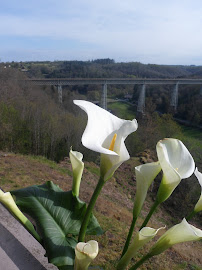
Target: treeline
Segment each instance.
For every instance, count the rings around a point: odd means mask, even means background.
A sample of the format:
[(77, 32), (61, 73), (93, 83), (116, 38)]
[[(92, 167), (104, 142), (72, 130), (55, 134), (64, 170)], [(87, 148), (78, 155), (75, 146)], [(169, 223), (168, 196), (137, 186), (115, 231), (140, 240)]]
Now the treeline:
[(51, 62), (47, 61), (43, 62), (13, 62), (8, 64), (12, 67), (17, 68), (26, 71), (29, 77), (61, 78), (69, 77), (73, 78), (77, 77), (78, 78), (111, 78), (115, 77), (132, 78), (169, 78), (192, 77), (198, 77), (198, 78), (202, 76), (202, 66), (193, 66), (169, 65), (143, 64), (139, 62), (134, 62), (124, 63), (126, 62), (117, 63), (112, 59), (106, 58), (108, 59), (98, 59), (90, 61), (57, 61)]
[(70, 147), (73, 146), (75, 149), (80, 147), (80, 140), (83, 128), (85, 124), (82, 117), (78, 117), (78, 114), (76, 115), (75, 107), (72, 102), (68, 104), (68, 109), (64, 110), (51, 96), (50, 93), (46, 93), (46, 89), (37, 88), (37, 87), (26, 86), (23, 82), (25, 78), (24, 75), (19, 72), (12, 69), (1, 69), (0, 76), (0, 150), (9, 151), (27, 154), (42, 155), (57, 161), (62, 159), (68, 155)]

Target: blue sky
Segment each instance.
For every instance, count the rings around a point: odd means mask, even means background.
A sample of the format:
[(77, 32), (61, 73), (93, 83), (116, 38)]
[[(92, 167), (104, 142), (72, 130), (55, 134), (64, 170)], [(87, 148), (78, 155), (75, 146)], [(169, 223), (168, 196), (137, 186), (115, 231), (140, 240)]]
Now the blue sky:
[(18, 0), (0, 0), (0, 58), (3, 62), (7, 61), (74, 60), (90, 60), (100, 58), (113, 58), (117, 62), (125, 62), (138, 61), (143, 63), (168, 64), (202, 65), (202, 0), (171, 0), (167, 1), (157, 0), (104, 0), (100, 1), (92, 0), (38, 0), (32, 1)]

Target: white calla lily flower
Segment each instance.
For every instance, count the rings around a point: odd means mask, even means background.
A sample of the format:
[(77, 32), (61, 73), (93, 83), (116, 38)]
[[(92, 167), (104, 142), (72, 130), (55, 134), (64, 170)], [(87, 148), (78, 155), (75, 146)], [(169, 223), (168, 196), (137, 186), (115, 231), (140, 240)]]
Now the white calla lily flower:
[(136, 234), (131, 244), (128, 248), (126, 252), (119, 262), (118, 267), (117, 265), (117, 270), (123, 270), (129, 263), (132, 258), (136, 256), (137, 251), (141, 248), (148, 242), (153, 238), (155, 237), (159, 230), (164, 229), (166, 228), (164, 227), (162, 227), (158, 229), (154, 229), (149, 227), (145, 227), (136, 233)]
[(124, 120), (117, 117), (107, 111), (92, 103), (87, 101), (81, 100), (74, 100), (74, 103), (86, 112), (88, 116), (88, 122), (85, 130), (82, 137), (82, 144), (89, 149), (101, 153), (101, 167), (100, 171), (102, 179), (107, 180), (112, 176), (114, 172), (122, 163), (130, 158), (129, 154), (127, 150), (124, 142), (127, 136), (133, 132), (137, 130), (138, 125), (136, 119), (132, 120)]
[(183, 242), (194, 241), (198, 241), (202, 239), (202, 230), (199, 229), (191, 225), (187, 222), (185, 218), (184, 218), (181, 223), (178, 224), (169, 229), (166, 233), (161, 236), (156, 243), (151, 249), (149, 253), (150, 257), (161, 253), (170, 247), (176, 244)]
[(137, 188), (136, 189), (136, 195), (134, 204), (133, 213), (134, 218), (136, 218), (138, 217), (141, 210), (147, 194), (147, 192), (150, 186), (155, 178), (161, 170), (161, 166), (160, 166), (159, 162), (151, 162), (153, 163), (149, 163), (145, 164), (135, 167), (136, 180), (136, 184)]
[(201, 187), (201, 195), (196, 205), (195, 204), (194, 212), (196, 213), (200, 211), (202, 211), (202, 173), (199, 172), (197, 167), (194, 173), (198, 180)]
[(75, 151), (72, 151), (72, 149), (70, 149), (70, 153), (69, 154), (72, 167), (73, 175), (73, 180), (72, 191), (73, 195), (77, 196), (77, 197), (79, 196), (79, 192), (80, 184), (83, 172), (84, 167), (84, 163), (82, 162), (83, 156), (83, 154), (79, 152)]
[(82, 242), (80, 242), (76, 245), (75, 252), (76, 257), (75, 258), (75, 262), (74, 269), (77, 270), (87, 270), (92, 260), (97, 256), (99, 251), (98, 242), (94, 240), (91, 240), (86, 243)]
[(35, 237), (37, 241), (41, 242), (40, 236), (37, 233), (34, 228), (32, 224), (27, 218), (20, 210), (16, 204), (10, 192), (6, 192), (4, 193), (0, 188), (0, 201), (10, 212), (29, 232)]
[(156, 148), (157, 150), (158, 159), (160, 163), (163, 173), (163, 177), (158, 193), (157, 198), (159, 203), (165, 201), (172, 193), (182, 179), (190, 177), (193, 173), (195, 168), (195, 164), (193, 159), (191, 155), (183, 143), (179, 139), (166, 138), (166, 139), (159, 141)]

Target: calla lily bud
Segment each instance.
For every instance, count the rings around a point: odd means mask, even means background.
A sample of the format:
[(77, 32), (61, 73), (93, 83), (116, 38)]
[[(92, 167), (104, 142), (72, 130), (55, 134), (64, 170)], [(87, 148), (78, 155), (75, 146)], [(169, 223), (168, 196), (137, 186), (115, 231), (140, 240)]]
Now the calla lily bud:
[[(196, 205), (195, 204), (194, 212), (196, 213), (200, 211), (202, 211), (202, 192), (201, 190), (201, 195)], [(199, 172), (198, 169), (197, 167), (194, 173), (198, 180), (201, 187), (202, 190), (202, 173)]]
[(88, 267), (92, 261), (98, 254), (99, 249), (98, 246), (98, 242), (94, 240), (91, 240), (86, 243), (82, 242), (80, 242), (76, 245), (75, 252), (76, 257), (75, 258), (75, 262), (74, 269), (77, 270), (87, 270), (88, 268)]
[(73, 180), (72, 191), (73, 195), (78, 197), (79, 195), (80, 184), (83, 172), (84, 167), (84, 163), (82, 161), (83, 156), (80, 152), (74, 151), (71, 149), (69, 154), (72, 167), (73, 173)]
[(35, 230), (32, 224), (20, 210), (17, 206), (10, 192), (6, 192), (4, 193), (1, 189), (0, 192), (0, 201), (11, 213), (17, 220), (19, 220), (22, 225), (35, 237), (37, 241), (41, 242), (41, 240), (39, 236)]
[(185, 146), (180, 140), (169, 138), (157, 142), (157, 148), (156, 146), (158, 158), (163, 172), (163, 178), (158, 191), (157, 198), (158, 202), (160, 203), (166, 200), (172, 193), (182, 179), (190, 177), (193, 173), (195, 168), (195, 164), (193, 159), (191, 155)]
[(148, 242), (154, 237), (155, 237), (158, 232), (160, 229), (164, 229), (164, 227), (158, 229), (154, 229), (149, 227), (144, 227), (138, 232), (136, 234), (131, 244), (124, 255), (121, 259), (117, 267), (117, 270), (123, 270), (129, 263), (132, 258), (135, 257), (136, 254), (139, 249)]
[(202, 239), (202, 230), (199, 229), (191, 225), (187, 222), (185, 218), (184, 218), (181, 223), (176, 225), (171, 228), (164, 234), (163, 234), (152, 248), (149, 253), (150, 257), (161, 253), (170, 247), (178, 243), (190, 241), (197, 241)]
[(151, 184), (157, 175), (161, 170), (161, 166), (160, 166), (159, 162), (152, 162), (154, 163), (149, 163), (145, 164), (135, 167), (136, 181), (137, 188), (136, 191), (136, 195), (134, 204), (133, 213), (134, 218), (136, 218), (138, 217), (141, 210), (147, 194), (147, 192)]
[(138, 125), (136, 119), (132, 120), (124, 120), (117, 117), (107, 111), (92, 103), (87, 101), (81, 100), (75, 100), (73, 102), (86, 112), (88, 116), (88, 122), (85, 130), (82, 136), (82, 144), (87, 148), (97, 152), (101, 153), (101, 165), (100, 169), (101, 177), (105, 182), (113, 175), (115, 171), (122, 163), (130, 158), (130, 156), (127, 150), (124, 142), (128, 135), (137, 130)]

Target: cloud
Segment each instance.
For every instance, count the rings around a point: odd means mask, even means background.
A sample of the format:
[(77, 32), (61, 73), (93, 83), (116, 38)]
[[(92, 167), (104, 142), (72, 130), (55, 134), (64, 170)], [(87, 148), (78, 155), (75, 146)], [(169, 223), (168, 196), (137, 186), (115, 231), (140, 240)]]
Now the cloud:
[[(171, 0), (168, 2), (157, 0), (156, 1), (146, 0), (139, 1), (135, 0), (105, 0), (101, 1), (87, 0), (68, 0), (28, 1), (20, 1), (21, 5), (15, 0), (10, 0), (3, 4), (0, 13), (0, 36), (6, 40), (9, 36), (23, 41), (27, 40), (24, 45), (21, 41), (21, 46), (25, 47), (29, 45), (33, 52), (43, 51), (45, 40), (47, 43), (47, 52), (50, 46), (49, 43), (53, 42), (56, 55), (61, 51), (67, 56), (63, 45), (61, 50), (61, 42), (68, 46), (68, 50), (76, 57), (86, 52), (86, 58), (90, 55), (96, 55), (97, 58), (107, 55), (109, 57), (117, 59), (139, 59), (146, 62), (151, 60), (156, 61), (168, 62), (186, 58), (189, 62), (191, 57), (196, 60), (202, 53), (202, 36), (200, 35), (202, 22), (202, 3), (198, 0), (192, 1), (188, 0), (180, 1)], [(0, 41), (0, 52), (9, 47), (4, 40), (3, 46)], [(30, 41), (35, 38), (38, 40), (37, 44)]]

